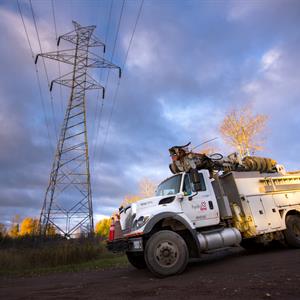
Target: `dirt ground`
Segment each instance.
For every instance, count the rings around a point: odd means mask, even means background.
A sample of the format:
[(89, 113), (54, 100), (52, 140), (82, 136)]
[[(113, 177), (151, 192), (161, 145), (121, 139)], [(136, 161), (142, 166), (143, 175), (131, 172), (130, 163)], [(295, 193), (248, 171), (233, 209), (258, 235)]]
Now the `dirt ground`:
[(166, 300), (177, 299), (275, 299), (300, 299), (300, 250), (284, 249), (271, 249), (252, 253), (248, 253), (240, 249), (211, 255), (189, 265), (187, 269), (182, 275), (161, 279), (156, 278), (146, 270), (139, 271), (131, 267), (105, 270), (71, 273), (62, 273), (23, 278), (0, 278), (0, 299), (111, 299), (162, 299)]

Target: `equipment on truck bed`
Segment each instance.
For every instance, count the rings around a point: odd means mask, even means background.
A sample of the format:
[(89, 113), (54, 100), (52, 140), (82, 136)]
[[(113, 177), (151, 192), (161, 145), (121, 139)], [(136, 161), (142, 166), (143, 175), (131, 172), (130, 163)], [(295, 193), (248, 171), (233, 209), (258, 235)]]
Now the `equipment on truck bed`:
[(270, 158), (259, 157), (253, 156), (247, 156), (240, 160), (236, 152), (226, 157), (219, 153), (215, 153), (209, 156), (203, 153), (199, 153), (193, 152), (187, 148), (191, 143), (181, 146), (174, 146), (168, 150), (172, 159), (172, 163), (169, 166), (172, 173), (174, 174), (182, 172), (188, 172), (192, 169), (196, 169), (199, 170), (203, 169), (207, 169), (211, 172), (216, 171), (223, 171), (227, 172), (232, 171), (258, 171), (262, 173), (272, 173), (277, 172), (277, 162)]

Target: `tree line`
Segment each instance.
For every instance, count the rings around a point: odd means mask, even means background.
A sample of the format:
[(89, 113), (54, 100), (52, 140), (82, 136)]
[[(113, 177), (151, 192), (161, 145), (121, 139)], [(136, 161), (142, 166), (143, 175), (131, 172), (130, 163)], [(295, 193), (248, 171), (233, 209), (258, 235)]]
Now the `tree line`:
[[(7, 237), (14, 238), (30, 236), (35, 236), (39, 235), (40, 231), (40, 226), (38, 218), (26, 217), (22, 220), (20, 220), (20, 216), (18, 215), (17, 215), (12, 218), (11, 224), (8, 228), (2, 223), (0, 223), (0, 238)], [(57, 234), (55, 227), (50, 225), (47, 230), (46, 235), (49, 236), (53, 236)]]

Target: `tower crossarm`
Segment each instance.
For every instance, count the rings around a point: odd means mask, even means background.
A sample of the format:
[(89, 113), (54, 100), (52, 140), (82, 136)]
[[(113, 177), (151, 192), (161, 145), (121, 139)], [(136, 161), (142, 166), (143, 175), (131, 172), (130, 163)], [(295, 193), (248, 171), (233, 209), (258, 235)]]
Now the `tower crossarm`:
[(103, 68), (118, 69), (119, 71), (119, 78), (120, 78), (122, 74), (121, 69), (120, 67), (101, 57), (96, 54), (89, 51), (89, 55), (90, 54), (87, 61), (87, 67), (94, 68)]
[[(101, 68), (118, 69), (119, 71), (119, 79), (121, 76), (121, 69), (120, 67), (101, 57), (92, 52), (88, 51), (89, 56), (86, 59), (77, 54), (77, 58), (80, 58), (85, 59), (85, 62), (82, 66), (82, 67), (91, 68)], [(74, 53), (77, 49), (67, 49), (69, 50), (64, 50), (42, 53), (41, 53), (36, 56), (35, 63), (37, 63), (38, 59), (40, 56), (46, 58), (73, 65), (76, 57)]]
[[(85, 75), (85, 79), (83, 82), (81, 81), (77, 83), (75, 81), (75, 88), (76, 86), (80, 86), (85, 90), (95, 90), (99, 89), (102, 90), (102, 98), (104, 98), (105, 94), (105, 88), (97, 81), (91, 76), (87, 73)], [(74, 72), (71, 72), (58, 78), (52, 81), (51, 82), (50, 87), (50, 91), (52, 91), (54, 83), (62, 85), (67, 87), (72, 88), (74, 80), (71, 76)]]
[(55, 60), (61, 62), (66, 63), (72, 65), (74, 65), (75, 56), (74, 53), (75, 49), (67, 49), (69, 50), (64, 50), (48, 52), (44, 53), (37, 54), (35, 60), (35, 64), (37, 64), (39, 56), (40, 57), (42, 57)]
[(96, 36), (92, 35), (88, 46), (91, 47), (103, 47), (103, 51), (105, 54), (106, 46), (106, 45), (99, 40)]

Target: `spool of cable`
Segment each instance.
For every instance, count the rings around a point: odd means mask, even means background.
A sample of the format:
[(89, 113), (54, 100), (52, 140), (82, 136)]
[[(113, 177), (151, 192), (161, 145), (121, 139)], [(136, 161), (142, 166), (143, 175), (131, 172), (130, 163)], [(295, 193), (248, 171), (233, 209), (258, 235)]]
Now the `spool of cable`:
[(246, 170), (251, 171), (258, 171), (262, 173), (266, 172), (268, 173), (276, 171), (276, 166), (277, 162), (275, 160), (268, 158), (252, 156), (246, 156), (242, 161), (242, 163)]

